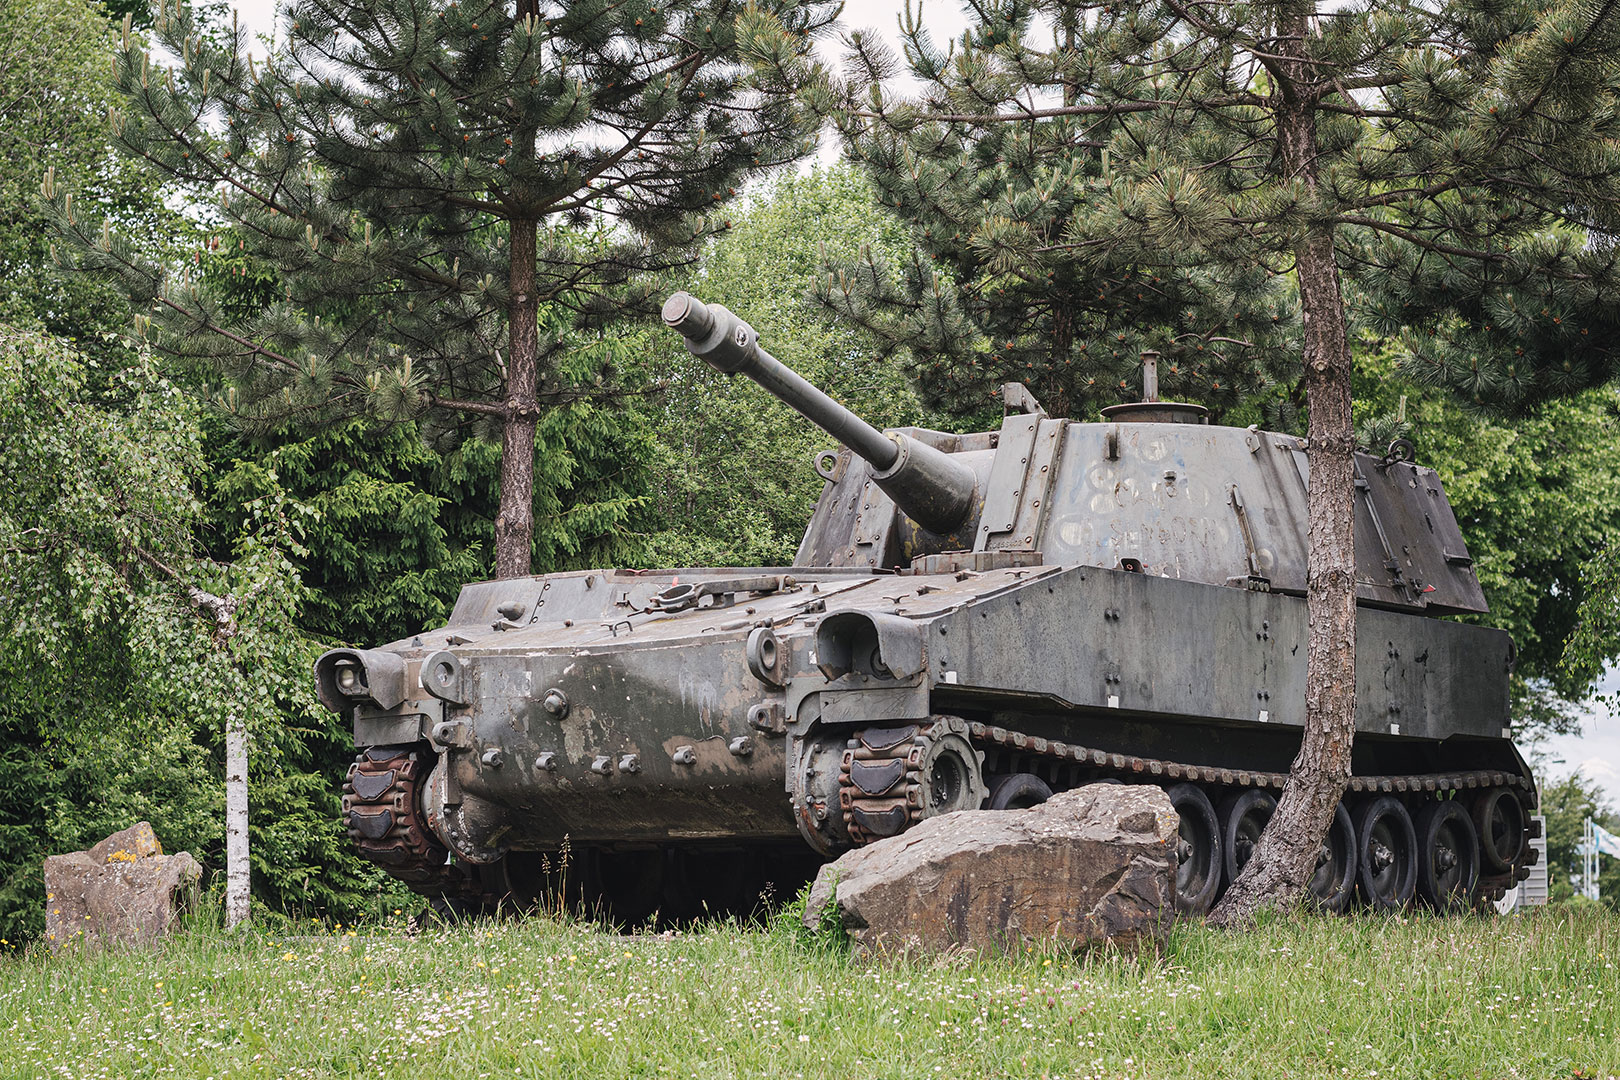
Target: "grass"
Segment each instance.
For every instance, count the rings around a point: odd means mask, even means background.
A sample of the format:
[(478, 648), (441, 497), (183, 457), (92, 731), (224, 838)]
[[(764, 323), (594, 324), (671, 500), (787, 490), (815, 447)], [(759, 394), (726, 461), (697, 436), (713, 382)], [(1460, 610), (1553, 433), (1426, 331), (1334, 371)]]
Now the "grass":
[(1163, 952), (1133, 958), (1102, 950), (1081, 958), (1039, 952), (993, 960), (873, 965), (794, 933), (727, 924), (674, 935), (625, 937), (577, 922), (535, 918), (405, 933), (401, 923), (363, 931), (339, 928), (297, 937), (195, 931), (151, 952), (52, 956), (37, 950), (0, 960), (0, 1077), (808, 1077), (1606, 1077), (1620, 1074), (1620, 918), (1600, 910), (1555, 908), (1506, 919), (1288, 918), (1240, 935), (1182, 926)]

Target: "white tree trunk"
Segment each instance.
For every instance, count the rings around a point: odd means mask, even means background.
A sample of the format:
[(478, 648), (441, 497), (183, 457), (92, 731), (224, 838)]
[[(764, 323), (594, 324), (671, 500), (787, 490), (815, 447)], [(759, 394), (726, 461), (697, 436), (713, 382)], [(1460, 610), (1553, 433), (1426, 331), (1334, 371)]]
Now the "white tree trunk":
[(242, 718), (233, 714), (227, 717), (225, 749), (226, 783), (226, 867), (225, 924), (227, 928), (234, 928), (246, 922), (249, 915), (249, 889), (250, 885), (248, 819), (248, 765), (246, 724)]

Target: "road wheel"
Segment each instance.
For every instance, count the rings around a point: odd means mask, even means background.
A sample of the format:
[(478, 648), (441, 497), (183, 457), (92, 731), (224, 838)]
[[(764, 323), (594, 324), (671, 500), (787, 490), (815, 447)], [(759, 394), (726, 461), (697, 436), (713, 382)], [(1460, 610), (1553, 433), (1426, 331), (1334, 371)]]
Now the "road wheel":
[(1478, 883), (1481, 857), (1478, 835), (1469, 816), (1455, 800), (1444, 800), (1426, 804), (1419, 813), (1415, 826), (1418, 843), (1418, 864), (1417, 889), (1420, 896), (1437, 911), (1463, 911), (1471, 906)]
[(1250, 857), (1276, 807), (1275, 799), (1269, 794), (1256, 788), (1231, 795), (1223, 802), (1220, 815), (1221, 829), (1221, 847), (1224, 883), (1227, 887), (1234, 881)]
[(1374, 908), (1392, 910), (1404, 908), (1411, 900), (1415, 890), (1417, 865), (1417, 839), (1411, 818), (1404, 806), (1392, 796), (1381, 795), (1362, 804), (1353, 815), (1357, 845), (1358, 881), (1363, 899)]
[(981, 808), (988, 793), (981, 769), (981, 758), (963, 734), (950, 732), (931, 737), (921, 758), (920, 777), (922, 788), (921, 819), (953, 812)]
[(1356, 833), (1349, 813), (1341, 802), (1335, 808), (1334, 817), (1319, 852), (1316, 869), (1308, 884), (1309, 893), (1319, 908), (1330, 913), (1341, 913), (1348, 909), (1355, 893), (1357, 861)]
[(1515, 794), (1503, 787), (1482, 792), (1473, 802), (1472, 821), (1479, 839), (1486, 868), (1492, 872), (1505, 872), (1512, 869), (1527, 841), (1525, 817), (1523, 808)]
[(992, 782), (986, 808), (992, 810), (1008, 810), (1027, 809), (1045, 802), (1052, 796), (1052, 789), (1037, 776), (1029, 773), (1016, 773), (997, 778)]
[(1166, 792), (1179, 816), (1175, 906), (1178, 912), (1187, 915), (1200, 916), (1208, 912), (1220, 888), (1222, 879), (1221, 830), (1213, 805), (1201, 788), (1189, 783), (1172, 785)]

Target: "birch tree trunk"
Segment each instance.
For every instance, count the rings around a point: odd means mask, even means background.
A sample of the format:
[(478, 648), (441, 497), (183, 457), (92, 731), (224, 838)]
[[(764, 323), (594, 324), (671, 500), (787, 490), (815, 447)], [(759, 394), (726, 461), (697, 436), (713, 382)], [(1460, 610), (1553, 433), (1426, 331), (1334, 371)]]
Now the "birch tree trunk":
[(250, 877), (248, 815), (248, 757), (246, 724), (242, 717), (234, 713), (227, 716), (225, 736), (226, 800), (225, 812), (226, 852), (225, 926), (232, 929), (247, 922), (249, 915)]
[[(250, 878), (247, 726), (245, 716), (231, 710), (225, 719), (225, 813), (226, 859), (225, 925), (230, 930), (248, 921), (250, 909)], [(162, 559), (137, 545), (133, 549), (138, 557), (164, 577), (178, 584), (196, 613), (205, 619), (210, 628), (213, 645), (241, 676), (241, 664), (232, 656), (231, 645), (239, 631), (236, 615), (240, 601), (232, 594), (217, 595), (183, 581), (178, 573)]]

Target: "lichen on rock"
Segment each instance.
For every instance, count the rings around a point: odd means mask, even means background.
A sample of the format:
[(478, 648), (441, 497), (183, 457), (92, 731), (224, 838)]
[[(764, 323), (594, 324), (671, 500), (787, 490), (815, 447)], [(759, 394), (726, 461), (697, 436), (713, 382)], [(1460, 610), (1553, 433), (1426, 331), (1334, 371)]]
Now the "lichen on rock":
[(173, 932), (182, 913), (195, 903), (202, 868), (189, 853), (164, 854), (150, 824), (142, 821), (99, 842), (86, 851), (48, 857), (43, 864), (46, 890), (46, 938), (53, 949), (80, 943), (111, 944), (147, 944)]

